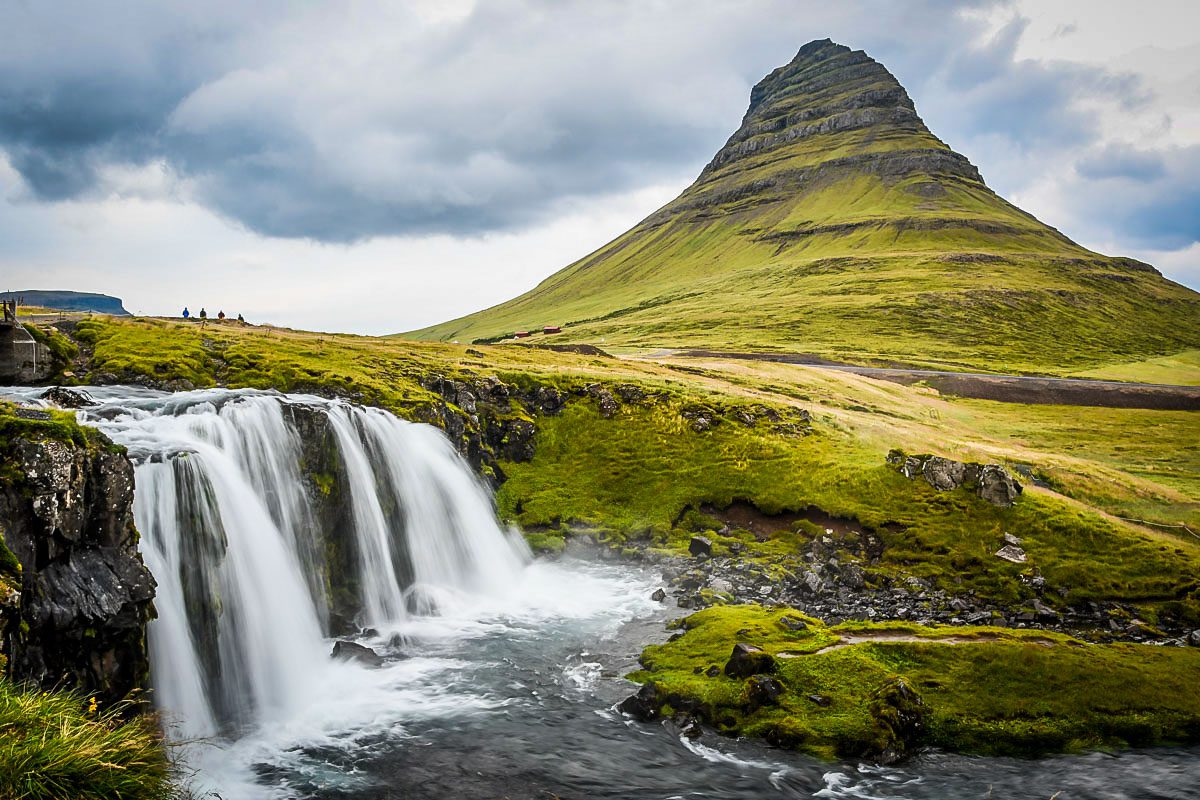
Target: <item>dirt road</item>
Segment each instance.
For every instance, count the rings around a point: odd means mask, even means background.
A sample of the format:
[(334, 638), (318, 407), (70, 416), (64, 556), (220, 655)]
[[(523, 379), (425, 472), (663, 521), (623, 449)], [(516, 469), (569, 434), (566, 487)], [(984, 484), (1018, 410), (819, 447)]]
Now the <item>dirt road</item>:
[(922, 382), (943, 393), (961, 397), (1027, 404), (1048, 404), (1167, 410), (1200, 410), (1200, 387), (1134, 383), (1100, 380), (1006, 375), (998, 374), (950, 372), (921, 369), (869, 367), (832, 362), (803, 354), (741, 353), (704, 350), (670, 350), (652, 354), (650, 358), (695, 358), (767, 361), (844, 371), (907, 385)]

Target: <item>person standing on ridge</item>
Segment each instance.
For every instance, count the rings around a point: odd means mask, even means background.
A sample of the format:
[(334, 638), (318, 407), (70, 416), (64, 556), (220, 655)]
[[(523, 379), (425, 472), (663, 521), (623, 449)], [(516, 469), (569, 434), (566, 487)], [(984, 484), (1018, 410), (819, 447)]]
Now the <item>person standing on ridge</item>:
[(185, 306), (182, 312), (182, 316), (185, 320), (190, 318), (190, 313), (189, 309)]
[(226, 316), (223, 310), (220, 310), (217, 317), (219, 321), (223, 321), (226, 317)]

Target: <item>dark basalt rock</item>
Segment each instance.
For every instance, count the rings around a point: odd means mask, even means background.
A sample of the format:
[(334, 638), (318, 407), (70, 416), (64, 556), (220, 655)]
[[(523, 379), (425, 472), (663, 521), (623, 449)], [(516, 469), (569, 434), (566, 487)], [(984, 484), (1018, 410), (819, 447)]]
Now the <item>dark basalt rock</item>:
[(619, 711), (641, 721), (650, 721), (658, 718), (662, 703), (662, 699), (655, 684), (649, 682), (642, 685), (637, 693), (620, 702), (616, 707)]
[(384, 663), (384, 659), (371, 648), (349, 640), (337, 640), (334, 645), (330, 656), (337, 660), (353, 660), (368, 666), (377, 667)]
[(744, 703), (748, 710), (753, 710), (766, 706), (778, 704), (779, 699), (784, 693), (784, 688), (779, 681), (768, 675), (754, 675), (747, 680), (744, 691), (745, 697)]
[(11, 603), (3, 619), (3, 645), (12, 677), (52, 688), (74, 688), (110, 703), (148, 686), (148, 661), (145, 649), (145, 626), (153, 614), (154, 580), (137, 550), (137, 533), (132, 518), (133, 468), (124, 454), (103, 444), (89, 446), (54, 440), (36, 442), (19, 439), (9, 443), (0, 455), (18, 477), (0, 484), (0, 533), (21, 566), (19, 602)]
[(731, 656), (724, 669), (725, 675), (735, 678), (745, 678), (755, 675), (772, 673), (775, 669), (775, 662), (772, 656), (757, 646), (745, 643), (738, 643), (734, 646)]
[(48, 389), (41, 395), (41, 399), (64, 409), (76, 409), (94, 406), (98, 404), (86, 391), (57, 386)]
[(600, 416), (605, 419), (610, 418), (617, 412), (619, 405), (611, 392), (599, 384), (591, 384), (586, 387), (586, 392), (597, 401)]
[(710, 539), (702, 536), (693, 536), (689, 543), (689, 552), (692, 556), (699, 557), (708, 557), (712, 555), (712, 543)]

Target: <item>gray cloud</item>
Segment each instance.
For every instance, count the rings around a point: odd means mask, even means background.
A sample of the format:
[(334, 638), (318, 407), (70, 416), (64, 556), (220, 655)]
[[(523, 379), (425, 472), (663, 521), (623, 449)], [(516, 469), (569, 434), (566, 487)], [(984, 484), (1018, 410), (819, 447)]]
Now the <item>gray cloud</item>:
[(1166, 171), (1162, 153), (1143, 151), (1126, 146), (1113, 146), (1101, 149), (1079, 160), (1075, 165), (1076, 172), (1083, 178), (1094, 180), (1100, 180), (1108, 178), (1125, 178), (1143, 182), (1155, 180), (1164, 177)]
[[(0, 11), (0, 146), (35, 198), (49, 202), (105, 191), (105, 167), (161, 162), (178, 177), (189, 198), (254, 231), (273, 236), (347, 242), (383, 235), (441, 233), (468, 235), (527, 227), (553, 217), (573, 198), (599, 196), (692, 176), (738, 124), (752, 84), (810, 39), (827, 36), (869, 52), (898, 73), (934, 131), (989, 170), (987, 139), (1005, 143), (999, 150), (1034, 151), (1048, 159), (1096, 140), (1095, 118), (1072, 105), (1077, 98), (1103, 94), (1135, 107), (1145, 96), (1134, 78), (1076, 66), (1015, 60), (1015, 48), (1023, 29), (1019, 19), (978, 45), (983, 23), (949, 0), (847, 6), (767, 0), (743, 3), (568, 3), (534, 0), (481, 3), (462, 19), (432, 22), (402, 7), (213, 3), (198, 5), (144, 1), (113, 10), (108, 4), (9, 4)], [(998, 168), (1001, 190), (1019, 185), (1021, 177)], [(1080, 175), (1106, 178), (1084, 163)]]
[(1200, 240), (1200, 146), (1170, 149), (1161, 153), (1149, 153), (1130, 149), (1106, 150), (1093, 162), (1087, 158), (1076, 167), (1081, 181), (1065, 190), (1075, 202), (1072, 210), (1080, 218), (1098, 218), (1122, 233), (1124, 239), (1135, 247), (1157, 250), (1172, 250), (1186, 247)]

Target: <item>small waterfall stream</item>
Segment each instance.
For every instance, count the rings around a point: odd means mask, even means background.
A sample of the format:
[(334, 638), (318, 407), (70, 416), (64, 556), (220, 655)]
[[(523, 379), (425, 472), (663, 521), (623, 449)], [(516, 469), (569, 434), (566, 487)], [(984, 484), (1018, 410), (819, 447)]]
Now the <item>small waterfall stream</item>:
[[(148, 630), (155, 698), (185, 737), (207, 737), (289, 719), (309, 702), (328, 667), (332, 595), (356, 610), (356, 626), (384, 631), (415, 615), (427, 615), (512, 583), (529, 558), (522, 543), (499, 527), (487, 492), (442, 434), (429, 426), (405, 422), (384, 411), (319, 399), (257, 392), (206, 391), (162, 397), (112, 398), (87, 413), (87, 420), (127, 447), (136, 465), (135, 518), (141, 532), (143, 554), (158, 582), (157, 619)], [(347, 490), (332, 524), (321, 511), (322, 493), (330, 490), (334, 475), (313, 476), (292, 411), (299, 409), (331, 432), (332, 451), (324, 454)], [(346, 568), (332, 563), (331, 548), (345, 553)]]

